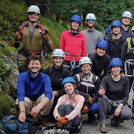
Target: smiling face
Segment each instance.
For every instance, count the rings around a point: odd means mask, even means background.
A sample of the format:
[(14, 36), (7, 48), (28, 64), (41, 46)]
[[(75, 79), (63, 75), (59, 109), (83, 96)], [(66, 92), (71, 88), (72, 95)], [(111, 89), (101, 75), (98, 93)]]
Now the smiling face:
[(95, 25), (95, 21), (92, 21), (92, 19), (89, 21), (90, 20), (86, 21), (86, 23), (88, 28), (93, 28)]
[(112, 28), (112, 32), (117, 35), (121, 32), (121, 28), (118, 26), (116, 26)]
[(113, 66), (111, 70), (113, 75), (117, 76), (120, 75), (121, 67), (119, 66)]
[(75, 89), (74, 88), (73, 84), (69, 82), (67, 83), (65, 83), (64, 86), (65, 91), (68, 95), (72, 95), (73, 94)]
[(126, 17), (123, 17), (122, 20), (122, 24), (125, 26), (129, 26), (130, 25), (131, 19)]
[(39, 72), (41, 68), (41, 64), (39, 60), (31, 60), (28, 65), (28, 67), (30, 71), (32, 74), (33, 75), (37, 75)]
[(107, 51), (101, 48), (97, 47), (96, 49), (96, 53), (101, 57), (105, 55), (106, 52)]
[(59, 68), (59, 66), (60, 68), (63, 63), (64, 59), (61, 57), (57, 57), (59, 56), (53, 58), (54, 64), (57, 65), (55, 66)]
[(71, 29), (74, 31), (78, 31), (79, 27), (79, 23), (76, 21), (72, 21), (71, 24)]
[(39, 18), (39, 14), (34, 12), (30, 12), (29, 14), (28, 12), (28, 17), (31, 23), (32, 22), (37, 22), (37, 21)]
[(81, 69), (82, 71), (85, 75), (89, 75), (91, 70), (91, 65), (87, 63), (82, 65), (81, 64)]

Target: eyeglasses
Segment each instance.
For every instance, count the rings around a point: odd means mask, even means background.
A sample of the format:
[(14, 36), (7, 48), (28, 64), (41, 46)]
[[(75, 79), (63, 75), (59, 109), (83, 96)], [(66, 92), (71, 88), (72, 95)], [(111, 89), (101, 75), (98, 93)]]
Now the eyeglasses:
[(91, 22), (95, 22), (95, 19), (87, 19), (88, 22), (93, 21)]
[(39, 16), (39, 13), (34, 12), (30, 12), (27, 14), (32, 15)]

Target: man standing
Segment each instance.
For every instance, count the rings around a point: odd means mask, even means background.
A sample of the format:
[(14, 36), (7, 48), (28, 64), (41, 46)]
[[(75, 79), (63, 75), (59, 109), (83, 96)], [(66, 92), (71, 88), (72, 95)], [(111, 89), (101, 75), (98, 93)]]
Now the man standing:
[(99, 40), (103, 39), (102, 33), (99, 31), (95, 29), (96, 17), (93, 13), (88, 13), (86, 17), (86, 21), (87, 29), (83, 30), (82, 33), (84, 33), (86, 40), (86, 51), (89, 57), (96, 52), (95, 49), (96, 45)]
[(52, 94), (51, 82), (49, 76), (40, 72), (41, 66), (41, 61), (39, 57), (34, 55), (33, 55), (29, 57), (29, 60), (28, 67), (30, 71), (24, 72), (19, 74), (18, 78), (17, 87), (17, 95), (18, 99), (17, 104), (19, 104), (20, 113), (18, 118), (21, 122), (25, 122), (26, 118), (26, 114), (29, 114), (35, 117), (38, 114), (42, 116), (47, 115), (48, 115), (51, 109), (53, 103)]
[(131, 12), (127, 11), (125, 11), (122, 15), (122, 33), (121, 33), (123, 38), (128, 39), (126, 38), (131, 38), (132, 36), (131, 30), (129, 29), (130, 21), (131, 23), (132, 16)]
[(40, 24), (38, 20), (40, 16), (40, 11), (39, 7), (35, 5), (31, 5), (28, 9), (28, 15), (29, 21), (24, 22), (19, 28), (16, 32), (15, 34), (16, 34), (15, 46), (16, 48), (20, 47), (20, 49), (18, 53), (17, 59), (18, 63), (18, 66), (19, 72), (24, 72), (28, 70), (27, 62), (27, 58), (31, 55), (37, 55), (43, 59), (44, 57), (45, 50), (45, 46), (49, 46), (47, 47), (51, 50), (52, 49), (49, 40), (49, 35), (48, 31), (44, 28), (44, 26)]

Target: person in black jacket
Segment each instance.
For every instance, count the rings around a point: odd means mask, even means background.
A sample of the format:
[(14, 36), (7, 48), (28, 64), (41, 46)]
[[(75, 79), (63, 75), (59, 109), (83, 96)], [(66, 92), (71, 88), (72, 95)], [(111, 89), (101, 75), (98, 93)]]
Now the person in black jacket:
[(108, 49), (108, 45), (107, 41), (103, 40), (101, 40), (97, 42), (96, 47), (96, 53), (90, 56), (92, 57), (90, 57), (92, 61), (92, 73), (96, 75), (100, 78), (101, 81), (102, 79), (102, 78), (108, 74), (110, 59), (110, 58), (106, 53), (106, 52)]
[(61, 84), (63, 79), (67, 77), (71, 76), (69, 71), (63, 66), (63, 63), (65, 55), (62, 49), (55, 49), (52, 54), (54, 65), (47, 68), (42, 72), (46, 74), (50, 77), (51, 81), (51, 83), (53, 91), (54, 99), (55, 97), (54, 101), (50, 116), (51, 118), (53, 115), (52, 116), (53, 112), (53, 111), (59, 97), (64, 94), (64, 90), (62, 90), (62, 84)]
[(111, 59), (114, 57), (116, 57), (121, 58), (121, 54), (123, 45), (128, 43), (127, 42), (123, 37), (122, 39), (121, 30), (122, 26), (120, 21), (116, 20), (114, 20), (111, 25), (111, 30), (113, 34), (114, 35), (110, 36), (112, 37), (107, 40), (108, 44), (108, 51), (107, 52)]
[(100, 126), (100, 132), (102, 133), (106, 133), (106, 114), (113, 114), (113, 118), (111, 120), (111, 125), (116, 126), (118, 126), (120, 122), (120, 120), (128, 120), (132, 118), (132, 112), (130, 108), (129, 108), (127, 103), (129, 96), (129, 82), (127, 78), (121, 76), (121, 71), (123, 66), (122, 62), (120, 58), (112, 58), (111, 62), (110, 60), (111, 75), (109, 76), (104, 77), (101, 83), (101, 84), (100, 88), (103, 95), (98, 99), (99, 112), (100, 120), (101, 123), (99, 124)]

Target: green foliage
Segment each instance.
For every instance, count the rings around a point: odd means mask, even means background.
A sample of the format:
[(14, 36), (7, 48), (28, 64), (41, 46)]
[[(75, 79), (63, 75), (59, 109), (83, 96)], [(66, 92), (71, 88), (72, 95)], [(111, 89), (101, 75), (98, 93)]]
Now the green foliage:
[(9, 114), (10, 114), (10, 110), (12, 105), (12, 102), (9, 97), (3, 94), (1, 90), (0, 91), (0, 108), (1, 110), (0, 115), (0, 119), (1, 119), (5, 116)]
[(11, 41), (12, 43), (15, 37), (14, 31), (15, 33), (15, 31), (20, 25), (25, 19), (26, 21), (26, 8), (23, 2), (21, 4), (19, 3), (13, 2), (10, 0), (2, 0), (0, 3), (0, 8), (1, 6), (0, 11), (0, 33), (2, 37), (2, 39), (6, 41), (11, 44)]

